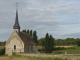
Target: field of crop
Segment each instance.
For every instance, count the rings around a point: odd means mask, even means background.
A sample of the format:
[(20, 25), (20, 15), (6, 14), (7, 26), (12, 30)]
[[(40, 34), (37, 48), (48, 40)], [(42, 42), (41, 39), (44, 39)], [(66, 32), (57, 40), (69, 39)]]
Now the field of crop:
[(80, 54), (80, 46), (71, 46), (73, 47), (69, 46), (70, 47), (67, 46), (65, 47), (59, 47), (62, 48), (58, 50), (58, 49), (53, 51), (53, 54)]
[[(57, 46), (53, 47), (55, 48), (52, 53), (53, 54), (80, 54), (80, 46), (74, 45), (76, 46)], [(40, 46), (38, 46), (38, 49), (41, 50), (43, 48)]]

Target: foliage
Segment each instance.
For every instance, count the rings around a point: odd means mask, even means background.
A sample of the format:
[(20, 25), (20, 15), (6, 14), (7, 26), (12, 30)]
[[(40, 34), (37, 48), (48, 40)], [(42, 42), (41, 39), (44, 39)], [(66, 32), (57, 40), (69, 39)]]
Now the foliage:
[(21, 32), (25, 32), (26, 33), (27, 32), (26, 29)]
[[(79, 38), (76, 39), (72, 38), (68, 38), (66, 39), (54, 39), (54, 45), (57, 46), (68, 46), (71, 45), (69, 46), (74, 45), (78, 45), (79, 41)], [(45, 41), (45, 37), (43, 38), (38, 39), (38, 44), (39, 46), (43, 46), (45, 42), (44, 39)], [(41, 43), (42, 42), (44, 43)]]
[(45, 39), (45, 52), (47, 53), (51, 52), (49, 50), (49, 44), (50, 46), (49, 40), (49, 36), (47, 32)]
[(45, 52), (48, 53), (52, 53), (54, 46), (54, 39), (51, 34), (50, 37), (48, 33), (47, 33), (45, 37), (45, 41), (43, 43), (45, 42), (44, 48), (45, 46)]
[(54, 48), (54, 37), (53, 39), (52, 35), (50, 35), (49, 41), (50, 45), (49, 43), (50, 52), (51, 54)]
[(32, 33), (33, 33), (31, 29), (30, 32), (31, 37), (33, 37)]
[(77, 45), (80, 46), (80, 39), (78, 37), (77, 40)]
[(0, 42), (0, 46), (5, 46), (6, 41), (2, 42), (4, 41)]
[(0, 50), (0, 56), (5, 54), (5, 48), (4, 48)]
[[(68, 38), (66, 39), (54, 39), (54, 42), (53, 42), (55, 46), (61, 46), (74, 45), (78, 45), (79, 47), (79, 41), (80, 43), (79, 38), (75, 39), (76, 38)], [(29, 29), (26, 31), (26, 29), (22, 31), (25, 32), (26, 32), (31, 35), (31, 36), (33, 39), (38, 45), (38, 46), (44, 46), (45, 44), (45, 39), (46, 41), (45, 37), (38, 39), (37, 32), (32, 30), (29, 30)], [(46, 32), (46, 34), (47, 34), (47, 33)], [(50, 36), (49, 35), (49, 37), (50, 37)], [(43, 47), (43, 48), (44, 48), (45, 47)]]
[(37, 33), (38, 32), (34, 31), (28, 29), (26, 32), (26, 29), (21, 32), (24, 32), (30, 34), (31, 38), (33, 38), (34, 41), (38, 44), (37, 38), (38, 39)]
[(33, 33), (33, 39), (38, 45), (37, 38), (37, 34), (35, 30)]
[(29, 28), (27, 31), (28, 35), (30, 31), (29, 32)]
[(42, 38), (38, 39), (38, 46), (44, 46), (45, 44), (45, 38)]
[(55, 45), (60, 46), (64, 46), (67, 45), (65, 46), (70, 45), (76, 45), (76, 39), (72, 38), (69, 38), (65, 39), (57, 39), (54, 41)]
[[(26, 29), (24, 30), (24, 33), (25, 31), (31, 35), (34, 41), (38, 44), (38, 46), (42, 46), (42, 50), (39, 51), (44, 51), (44, 50), (47, 50), (46, 52), (50, 52), (49, 50), (53, 51), (52, 50), (56, 50), (56, 49), (51, 49), (54, 48), (54, 46), (71, 46), (71, 45), (77, 45), (80, 46), (80, 39), (78, 38), (76, 40), (75, 38), (67, 38), (67, 39), (54, 39), (52, 36), (52, 35), (49, 35), (47, 32), (45, 37), (38, 39), (37, 32), (35, 31), (30, 30), (29, 29), (26, 31)], [(57, 50), (62, 50), (62, 49), (64, 50), (65, 48), (57, 48)], [(75, 49), (75, 48), (72, 48), (72, 49)], [(37, 39), (38, 39), (38, 40)], [(71, 47), (70, 48), (71, 48)]]

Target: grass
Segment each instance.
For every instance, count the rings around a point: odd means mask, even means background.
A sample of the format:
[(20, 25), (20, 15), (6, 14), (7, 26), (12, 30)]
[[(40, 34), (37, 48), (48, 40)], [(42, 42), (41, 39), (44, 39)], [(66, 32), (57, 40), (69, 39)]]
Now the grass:
[(60, 50), (55, 50), (54, 49), (53, 54), (66, 54), (64, 53), (71, 54), (80, 54), (80, 46), (74, 46), (74, 48), (68, 48)]
[[(74, 45), (76, 46), (56, 46), (54, 51), (53, 49), (52, 55), (53, 54), (80, 54), (80, 46)], [(39, 49), (41, 49), (40, 46)]]
[[(68, 60), (66, 59), (56, 58), (52, 57), (54, 58), (48, 57), (44, 58), (46, 57), (37, 57), (33, 56), (35, 57), (25, 56), (18, 55), (14, 55), (12, 56), (0, 56), (0, 60)], [(80, 47), (78, 46), (74, 46), (74, 48), (67, 48), (59, 50), (58, 49), (53, 51), (53, 54), (65, 54), (65, 52), (68, 54), (80, 54)]]
[(42, 57), (35, 57), (25, 56), (18, 55), (14, 56), (0, 56), (0, 60), (68, 60), (66, 59), (57, 58), (53, 58), (47, 57), (48, 58)]

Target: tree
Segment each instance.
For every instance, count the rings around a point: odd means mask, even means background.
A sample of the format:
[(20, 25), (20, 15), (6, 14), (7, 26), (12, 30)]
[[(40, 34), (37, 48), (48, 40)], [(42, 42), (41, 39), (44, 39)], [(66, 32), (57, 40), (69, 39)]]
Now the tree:
[(49, 53), (49, 37), (48, 32), (45, 37), (45, 52), (48, 53)]
[(45, 38), (41, 38), (37, 40), (38, 42), (38, 46), (44, 46), (44, 44)]
[(77, 45), (80, 46), (80, 39), (79, 38), (75, 39), (77, 40)]
[(5, 48), (4, 48), (0, 50), (0, 56), (5, 54)]
[(30, 34), (32, 38), (33, 37), (32, 34), (32, 30), (30, 30)]
[(29, 28), (27, 31), (28, 35), (29, 33)]
[(51, 54), (54, 48), (54, 39), (51, 34), (49, 40), (49, 46), (50, 52)]
[(38, 38), (36, 34), (36, 31), (34, 31), (33, 34), (33, 39), (38, 45), (37, 38)]
[(48, 53), (52, 53), (52, 52), (54, 48), (54, 39), (51, 34), (50, 37), (48, 33), (47, 33), (45, 37), (45, 52)]
[(26, 32), (26, 29), (22, 31), (22, 32)]
[(0, 45), (1, 47), (1, 43), (0, 41)]

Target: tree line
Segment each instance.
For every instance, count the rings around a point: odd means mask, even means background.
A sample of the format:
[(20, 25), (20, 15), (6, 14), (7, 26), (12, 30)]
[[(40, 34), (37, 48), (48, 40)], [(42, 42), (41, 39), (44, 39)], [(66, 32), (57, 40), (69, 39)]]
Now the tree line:
[[(54, 39), (54, 45), (57, 46), (65, 46), (72, 45), (76, 45), (80, 46), (80, 38), (75, 38), (77, 39), (73, 38), (69, 38), (65, 39)], [(45, 37), (43, 38), (38, 39), (38, 45), (41, 46), (44, 44), (41, 42), (45, 40)]]
[(53, 36), (48, 34), (47, 32), (43, 42), (41, 43), (43, 44), (42, 47), (44, 47), (44, 51), (47, 53), (52, 53), (52, 52), (54, 48), (54, 40)]
[(4, 46), (6, 42), (7, 41), (2, 42), (4, 41), (0, 41), (0, 46)]
[[(53, 51), (54, 47), (54, 39), (51, 34), (50, 36), (47, 32), (44, 38), (41, 42), (42, 47), (43, 51), (45, 51), (47, 53), (51, 53)], [(34, 41), (38, 44), (39, 44), (39, 42), (37, 36), (38, 38), (37, 33), (36, 31), (28, 30), (24, 29), (26, 30), (21, 31), (29, 34), (30, 34)]]
[[(30, 34), (31, 38), (36, 42), (38, 46), (42, 46), (42, 51), (46, 53), (50, 53), (54, 50), (54, 46), (65, 46), (72, 45), (76, 45), (80, 46), (80, 38), (75, 38), (77, 39), (73, 38), (61, 39), (55, 39), (51, 34), (50, 36), (48, 32), (47, 34), (46, 32), (45, 37), (38, 39), (37, 32), (32, 30), (27, 29), (29, 30), (24, 29), (24, 30), (21, 31), (29, 34)], [(5, 44), (5, 42), (0, 42), (0, 46), (4, 46)]]

